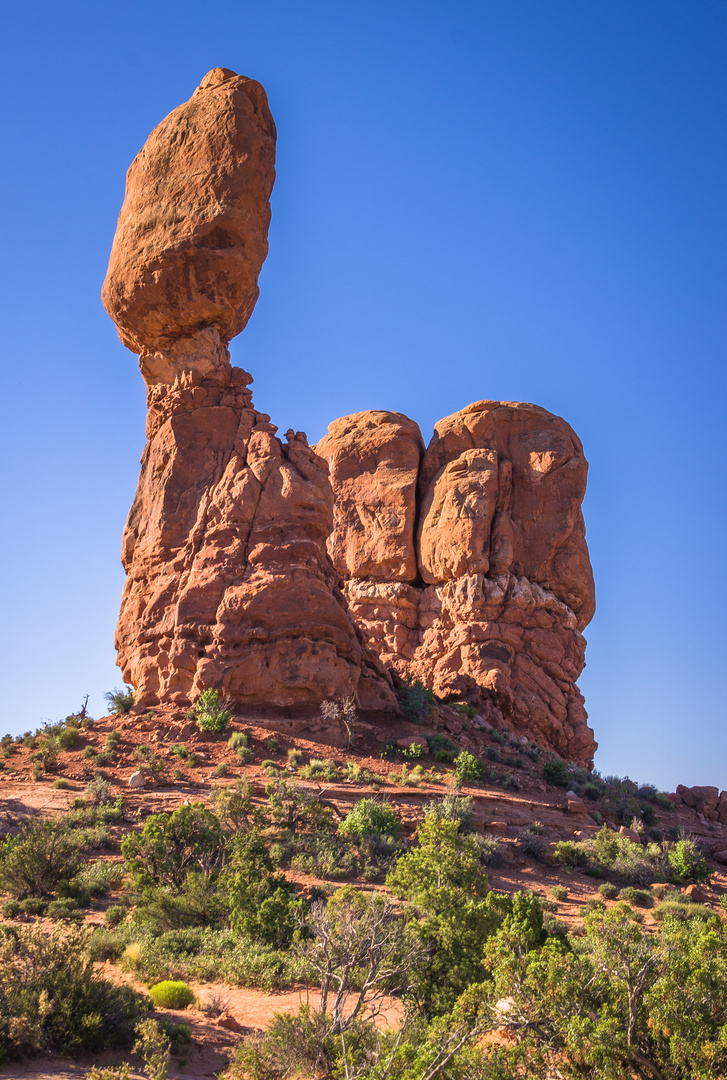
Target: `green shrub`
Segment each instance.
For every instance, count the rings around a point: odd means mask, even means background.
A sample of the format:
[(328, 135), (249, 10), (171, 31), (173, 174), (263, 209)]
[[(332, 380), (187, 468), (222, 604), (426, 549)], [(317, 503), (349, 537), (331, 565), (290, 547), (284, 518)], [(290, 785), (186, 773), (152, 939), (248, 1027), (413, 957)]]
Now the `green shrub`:
[(62, 822), (44, 822), (34, 819), (24, 825), (19, 835), (14, 838), (7, 838), (0, 846), (0, 885), (18, 898), (30, 897), (43, 897), (52, 893), (60, 880), (75, 873), (79, 863), (77, 847), (68, 830)]
[(523, 854), (538, 861), (544, 861), (547, 854), (547, 848), (545, 843), (540, 835), (527, 830), (519, 839), (518, 845)]
[(53, 786), (54, 788), (63, 790), (68, 789), (69, 783), (67, 779), (63, 777), (59, 777), (54, 781)]
[(171, 1046), (171, 1040), (157, 1021), (151, 1018), (147, 1018), (138, 1024), (136, 1031), (137, 1039), (133, 1047), (134, 1052), (140, 1054), (144, 1060), (145, 1072), (148, 1080), (167, 1080)]
[(111, 928), (118, 926), (126, 920), (127, 910), (124, 905), (111, 905), (106, 910), (104, 917), (105, 924)]
[(156, 1008), (175, 1009), (184, 1009), (195, 1002), (195, 994), (186, 982), (166, 980), (156, 984), (149, 989), (149, 994)]
[(225, 733), (232, 718), (231, 713), (224, 702), (220, 700), (218, 691), (211, 689), (205, 689), (198, 697), (194, 706), (194, 714), (197, 725), (201, 730), (219, 733)]
[(422, 757), (424, 753), (423, 747), (419, 744), (413, 744), (403, 750), (403, 756), (410, 760), (416, 760)]
[(249, 736), (247, 733), (240, 731), (235, 731), (230, 736), (228, 740), (228, 747), (234, 751), (236, 751), (240, 748), (247, 748), (249, 745)]
[(100, 896), (105, 895), (120, 882), (123, 876), (123, 866), (103, 860), (98, 860), (85, 864), (73, 879), (92, 896)]
[(453, 794), (448, 794), (440, 799), (430, 801), (424, 805), (424, 812), (426, 816), (431, 816), (437, 819), (446, 818), (459, 821), (462, 833), (471, 830), (473, 815), (473, 800), (471, 796), (457, 796)]
[(129, 713), (135, 702), (134, 691), (131, 686), (125, 685), (124, 690), (117, 689), (104, 695), (111, 713), (120, 715)]
[(570, 771), (564, 762), (559, 759), (555, 759), (544, 764), (542, 772), (544, 781), (550, 785), (564, 788), (568, 786), (571, 780)]
[(390, 803), (371, 798), (364, 798), (357, 801), (341, 823), (338, 830), (341, 835), (361, 841), (367, 838), (398, 837), (401, 827), (401, 820), (397, 811)]
[(181, 805), (174, 813), (161, 813), (148, 818), (141, 833), (129, 833), (120, 846), (127, 865), (139, 886), (160, 885), (180, 890), (190, 872), (214, 873), (221, 868), (225, 857), (225, 842), (220, 823), (215, 814), (200, 803)]
[(706, 921), (714, 917), (714, 912), (705, 905), (681, 900), (675, 899), (671, 900), (664, 900), (655, 907), (652, 914), (655, 920), (662, 922), (668, 918), (684, 921), (695, 919)]
[(35, 915), (42, 915), (46, 912), (48, 904), (45, 900), (35, 897), (30, 897), (20, 901), (20, 910), (22, 914)]
[(98, 774), (86, 787), (85, 791), (90, 797), (94, 805), (102, 805), (111, 802), (112, 798), (112, 786), (110, 782)]
[(480, 834), (475, 834), (475, 840), (479, 861), (484, 866), (497, 866), (502, 860), (502, 854), (503, 848), (501, 842), (494, 837), (487, 836)]
[(617, 886), (611, 882), (605, 882), (598, 887), (599, 894), (605, 899), (612, 900), (618, 896), (619, 891)]
[(219, 762), (215, 769), (215, 776), (220, 777), (225, 777), (228, 773), (228, 765), (224, 762)]
[(85, 759), (91, 759), (96, 757), (98, 752), (96, 748), (92, 744), (87, 744), (84, 749), (81, 756)]
[(428, 719), (437, 700), (433, 692), (418, 680), (409, 678), (396, 689), (396, 694), (400, 709), (405, 718), (414, 723), (425, 723)]
[(59, 1052), (72, 1055), (130, 1042), (136, 1023), (147, 1010), (146, 1000), (127, 986), (115, 986), (99, 976), (88, 953), (89, 933), (83, 929), (72, 927), (54, 928), (48, 935), (39, 927), (23, 927), (14, 936), (0, 941), (0, 1047), (10, 1058), (38, 1052), (48, 1053)]
[(478, 780), (482, 775), (483, 768), (481, 763), (477, 757), (467, 751), (463, 751), (457, 757), (454, 764), (454, 773), (457, 779), (461, 782), (465, 782)]
[(564, 903), (568, 898), (568, 890), (566, 887), (559, 885), (552, 886), (550, 891), (552, 896), (557, 900)]
[(70, 919), (80, 915), (77, 903), (72, 899), (68, 897), (56, 899), (50, 902), (47, 907), (47, 915), (54, 920), (59, 920)]
[(58, 746), (61, 751), (68, 751), (78, 747), (80, 740), (80, 733), (77, 727), (73, 725), (69, 725), (62, 730), (58, 735)]
[(14, 918), (18, 916), (21, 910), (20, 903), (14, 899), (10, 899), (5, 901), (0, 908), (0, 912), (4, 918)]
[(653, 906), (653, 897), (651, 893), (646, 890), (638, 889), (632, 886), (628, 886), (621, 889), (618, 895), (621, 900), (639, 907), (647, 908)]
[(560, 841), (555, 845), (554, 852), (554, 856), (555, 860), (565, 867), (578, 868), (586, 866), (588, 862), (588, 855), (583, 846), (575, 842), (569, 841)]
[[(305, 779), (313, 779), (334, 780), (338, 778), (338, 769), (334, 760), (330, 759), (322, 760), (311, 758), (306, 766), (301, 768), (299, 775)], [(276, 765), (272, 761), (271, 764)]]
[(678, 841), (668, 852), (668, 857), (675, 876), (680, 882), (691, 881), (702, 882), (708, 880), (710, 875), (708, 866), (704, 857), (697, 845), (690, 837)]

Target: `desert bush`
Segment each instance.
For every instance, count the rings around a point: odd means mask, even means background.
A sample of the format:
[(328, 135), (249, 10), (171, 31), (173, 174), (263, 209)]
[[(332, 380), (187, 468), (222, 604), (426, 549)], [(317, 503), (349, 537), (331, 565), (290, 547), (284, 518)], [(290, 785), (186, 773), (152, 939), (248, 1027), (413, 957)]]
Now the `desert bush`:
[(551, 887), (550, 892), (554, 899), (560, 902), (565, 902), (568, 898), (568, 890), (565, 886), (555, 885)]
[(599, 893), (604, 899), (613, 900), (619, 895), (619, 889), (613, 882), (603, 882), (598, 888)]
[(96, 860), (85, 865), (75, 876), (74, 881), (93, 896), (100, 896), (105, 895), (120, 882), (123, 876), (123, 866), (103, 860)]
[(67, 779), (63, 777), (58, 777), (53, 784), (54, 789), (60, 789), (64, 790), (69, 788), (69, 783)]
[(38, 927), (20, 929), (17, 934), (0, 942), (0, 1046), (10, 1058), (34, 1052), (59, 1052), (73, 1054), (126, 1043), (130, 1040), (134, 1026), (147, 1009), (147, 1001), (128, 986), (114, 986), (98, 975), (88, 953), (88, 932), (80, 928), (56, 927), (48, 935)]
[(619, 899), (639, 907), (647, 908), (653, 906), (653, 896), (649, 891), (636, 888), (632, 886), (623, 887), (619, 892)]
[(692, 881), (702, 882), (708, 880), (710, 873), (705, 858), (694, 840), (688, 838), (680, 840), (672, 847), (668, 851), (669, 862), (676, 878), (679, 882)]
[(37, 916), (45, 914), (48, 905), (46, 900), (34, 897), (30, 897), (20, 901), (20, 910), (22, 914)]
[(136, 1030), (136, 1040), (133, 1050), (143, 1057), (147, 1080), (167, 1080), (171, 1053), (171, 1040), (159, 1023), (150, 1017), (138, 1023)]
[(542, 774), (545, 782), (550, 785), (564, 788), (568, 786), (571, 781), (570, 771), (564, 762), (560, 758), (546, 762), (543, 766)]
[(215, 769), (215, 776), (220, 777), (225, 777), (228, 773), (228, 765), (224, 762), (219, 762)]
[(503, 847), (501, 842), (494, 837), (487, 836), (480, 834), (475, 834), (474, 838), (480, 864), (483, 866), (496, 866), (501, 863)]
[(499, 779), (499, 783), (507, 790), (516, 791), (520, 790), (520, 784), (517, 779), (511, 774), (504, 773)]
[(566, 867), (573, 868), (578, 868), (585, 867), (588, 862), (588, 855), (587, 851), (583, 845), (576, 842), (568, 841), (560, 841), (555, 845), (554, 852), (554, 857), (555, 861)]
[(278, 948), (287, 946), (293, 938), (296, 918), (304, 906), (304, 901), (295, 899), (295, 886), (281, 874), (276, 874), (273, 862), (264, 840), (254, 828), (249, 833), (234, 837), (231, 843), (230, 858), (222, 879), (230, 910), (230, 921), (233, 928), (245, 936)]
[(18, 916), (21, 910), (19, 902), (15, 899), (10, 899), (5, 901), (0, 908), (0, 912), (4, 918), (14, 918)]
[(193, 711), (197, 725), (201, 730), (219, 733), (224, 733), (229, 725), (232, 715), (225, 701), (221, 700), (218, 691), (211, 689), (206, 689), (200, 694), (195, 703)]
[(104, 695), (111, 713), (120, 715), (129, 713), (135, 702), (134, 691), (131, 686), (125, 685), (123, 690), (116, 689)]
[(112, 1066), (101, 1068), (94, 1066), (85, 1074), (84, 1080), (131, 1080), (131, 1068), (130, 1063), (126, 1062), (116, 1066)]
[(268, 801), (270, 815), (275, 825), (287, 832), (299, 832), (304, 829), (328, 832), (333, 831), (332, 816), (332, 809), (321, 802), (319, 795), (290, 780), (281, 778), (267, 785), (265, 789)]
[(537, 861), (542, 861), (546, 858), (547, 852), (547, 846), (540, 834), (532, 832), (528, 829), (519, 838), (518, 845), (523, 854)]
[(161, 756), (157, 755), (146, 745), (143, 744), (136, 747), (134, 751), (133, 756), (139, 764), (139, 769), (145, 776), (153, 778), (157, 780), (162, 777), (167, 768), (167, 763)]
[[(300, 963), (288, 949), (279, 950), (229, 930), (193, 927), (155, 936), (146, 931), (136, 934), (136, 941), (117, 950), (123, 954), (122, 966), (136, 972), (148, 982), (175, 980), (210, 982), (222, 981), (231, 985), (259, 988), (269, 991), (282, 988), (301, 978)], [(132, 929), (131, 924), (125, 924), (120, 938), (122, 943)]]
[(228, 747), (234, 751), (236, 751), (240, 748), (247, 748), (249, 745), (250, 739), (247, 733), (240, 731), (234, 731), (230, 736), (227, 743)]
[(68, 725), (58, 735), (58, 746), (61, 751), (68, 751), (76, 748), (80, 742), (80, 733), (78, 729), (75, 725)]
[(347, 735), (347, 744), (350, 749), (353, 738), (353, 724), (356, 720), (357, 710), (354, 698), (350, 696), (339, 700), (331, 700), (323, 701), (321, 705), (321, 717), (330, 723), (338, 723), (344, 727)]
[(67, 897), (54, 900), (49, 903), (47, 909), (47, 915), (52, 919), (57, 920), (70, 919), (81, 916), (78, 905), (74, 899)]
[(481, 763), (477, 757), (467, 751), (462, 751), (455, 760), (454, 765), (454, 771), (455, 775), (460, 782), (465, 782), (478, 780), (482, 775), (483, 768)]
[(85, 791), (94, 805), (102, 805), (111, 802), (112, 796), (112, 787), (109, 781), (98, 774), (86, 787)]
[(471, 829), (473, 816), (473, 800), (471, 796), (457, 796), (453, 794), (446, 794), (440, 799), (430, 801), (424, 805), (424, 812), (426, 816), (431, 816), (437, 819), (446, 818), (459, 821), (461, 832), (465, 833)]
[(662, 922), (668, 918), (684, 921), (694, 919), (705, 921), (714, 918), (714, 913), (707, 905), (676, 899), (669, 899), (663, 901), (656, 906), (652, 913), (655, 920)]
[(304, 779), (325, 780), (331, 781), (338, 778), (338, 767), (333, 759), (327, 759), (323, 760), (311, 758), (308, 763), (300, 769), (299, 775)]
[(242, 776), (232, 784), (222, 785), (213, 789), (210, 795), (210, 800), (213, 810), (225, 832), (236, 832), (249, 829), (253, 811), (251, 788), (249, 781)]
[(104, 919), (106, 926), (113, 928), (118, 926), (127, 919), (127, 909), (124, 905), (116, 904), (108, 907), (105, 912)]
[(140, 887), (160, 885), (176, 890), (181, 888), (190, 872), (214, 874), (222, 868), (225, 858), (225, 839), (217, 816), (200, 803), (183, 805), (173, 812), (153, 815), (148, 818), (141, 833), (132, 833), (123, 840), (121, 848), (127, 867)]
[(44, 897), (51, 894), (60, 880), (75, 873), (79, 864), (78, 848), (63, 822), (44, 822), (34, 819), (25, 824), (17, 837), (6, 839), (0, 846), (0, 885), (20, 899), (27, 897)]
[(149, 994), (155, 1007), (167, 1009), (184, 1009), (195, 1002), (195, 994), (186, 982), (165, 980), (150, 987)]
[(339, 826), (339, 833), (343, 836), (362, 841), (368, 839), (380, 839), (384, 837), (398, 838), (401, 827), (401, 819), (393, 805), (387, 802), (369, 798), (364, 798), (357, 801)]
[(400, 709), (405, 718), (415, 723), (426, 723), (437, 700), (432, 690), (428, 689), (420, 681), (409, 678), (395, 690)]

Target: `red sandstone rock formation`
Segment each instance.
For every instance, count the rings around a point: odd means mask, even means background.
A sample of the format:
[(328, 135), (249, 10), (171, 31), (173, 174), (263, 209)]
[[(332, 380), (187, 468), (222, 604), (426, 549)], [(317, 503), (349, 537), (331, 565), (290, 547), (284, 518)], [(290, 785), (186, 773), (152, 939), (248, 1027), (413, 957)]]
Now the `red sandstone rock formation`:
[(576, 683), (584, 664), (585, 641), (581, 632), (594, 614), (594, 592), (581, 509), (588, 470), (580, 442), (566, 422), (534, 405), (483, 401), (439, 422), (425, 454), (416, 425), (398, 413), (362, 413), (336, 421), (315, 450), (329, 462), (336, 503), (329, 549), (336, 567), (346, 579), (345, 589), (352, 612), (370, 644), (385, 664), (420, 679), (438, 694), (474, 703), (491, 723), (510, 726), (573, 760), (590, 763), (596, 746)]
[(128, 170), (125, 198), (119, 218), (102, 297), (105, 307), (117, 325), (121, 341), (134, 352), (158, 348), (205, 327), (216, 327), (227, 342), (246, 326), (259, 294), (257, 280), (268, 250), (269, 200), (275, 177), (275, 127), (262, 85), (220, 67), (208, 73), (190, 100), (173, 111), (152, 133)]
[(147, 384), (148, 435), (137, 492), (124, 533), (123, 562), (127, 575), (117, 632), (118, 663), (142, 707), (168, 701), (184, 705), (209, 686), (257, 712), (318, 706), (323, 699), (353, 695), (364, 710), (394, 710), (390, 676), (365, 646), (348, 610), (325, 545), (332, 528), (333, 496), (324, 462), (309, 449), (304, 434), (289, 432), (283, 445), (267, 415), (253, 409), (248, 374), (230, 365), (227, 341), (246, 325), (257, 297), (257, 277), (267, 251), (268, 203), (274, 177), (274, 126), (261, 85), (220, 68), (213, 70), (190, 99), (156, 128), (131, 167), (102, 298), (125, 344), (140, 354), (140, 368)]
[(589, 763), (595, 747), (576, 682), (585, 661), (582, 631), (594, 612), (593, 586), (581, 512), (587, 468), (579, 440), (565, 422), (532, 405), (482, 401), (440, 422), (426, 452), (417, 425), (399, 413), (369, 412), (335, 421), (314, 453), (302, 433), (289, 432), (283, 445), (268, 417), (253, 408), (247, 373), (230, 365), (227, 342), (246, 325), (258, 296), (257, 278), (266, 254), (276, 132), (262, 86), (224, 69), (213, 70), (190, 99), (154, 130), (130, 169), (102, 298), (126, 345), (138, 353), (148, 392), (147, 442), (137, 493), (124, 533), (123, 560), (127, 575), (117, 633), (119, 664), (143, 707), (166, 701), (185, 705), (207, 686), (258, 712), (317, 707), (323, 699), (354, 695), (362, 709), (388, 711), (396, 708), (387, 666), (419, 678), (440, 695), (471, 701), (492, 724), (511, 726), (572, 759)]

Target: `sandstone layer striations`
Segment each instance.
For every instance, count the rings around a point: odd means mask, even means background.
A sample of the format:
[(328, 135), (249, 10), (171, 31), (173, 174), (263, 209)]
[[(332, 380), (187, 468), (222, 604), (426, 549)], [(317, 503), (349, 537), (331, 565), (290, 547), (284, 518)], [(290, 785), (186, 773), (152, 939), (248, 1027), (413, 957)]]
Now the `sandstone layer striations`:
[(394, 710), (390, 676), (367, 647), (349, 612), (325, 544), (333, 526), (333, 495), (325, 463), (308, 447), (304, 434), (290, 431), (282, 443), (268, 416), (254, 410), (247, 373), (231, 365), (226, 343), (247, 323), (258, 295), (257, 278), (266, 253), (274, 168), (275, 130), (262, 86), (222, 68), (208, 74), (192, 98), (158, 125), (131, 167), (102, 297), (125, 345), (138, 353), (147, 388), (147, 439), (137, 492), (124, 533), (122, 561), (127, 573), (117, 632), (118, 663), (142, 707), (164, 702), (186, 705), (204, 688), (220, 689), (239, 704), (258, 712), (317, 707), (325, 698), (354, 696), (363, 710)]
[(587, 464), (578, 437), (563, 420), (534, 405), (480, 401), (438, 423), (426, 451), (415, 423), (396, 413), (366, 412), (335, 421), (315, 450), (328, 461), (336, 500), (329, 551), (344, 580), (349, 606), (370, 645), (388, 667), (420, 679), (439, 695), (473, 703), (492, 724), (514, 728), (571, 759), (590, 764), (596, 746), (576, 681), (584, 666), (585, 640), (581, 633), (595, 612), (594, 590), (581, 507), (586, 485)]

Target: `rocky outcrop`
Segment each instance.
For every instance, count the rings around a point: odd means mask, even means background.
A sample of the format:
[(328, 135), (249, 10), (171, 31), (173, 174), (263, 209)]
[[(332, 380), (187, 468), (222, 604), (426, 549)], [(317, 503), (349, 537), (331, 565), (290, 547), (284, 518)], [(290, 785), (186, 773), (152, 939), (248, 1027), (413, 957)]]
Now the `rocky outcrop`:
[(420, 679), (442, 697), (472, 702), (494, 726), (509, 726), (578, 762), (590, 762), (595, 746), (576, 683), (585, 659), (582, 631), (594, 612), (593, 586), (581, 510), (587, 467), (579, 440), (564, 421), (533, 405), (481, 401), (440, 422), (426, 450), (417, 425), (399, 412), (367, 412), (335, 421), (314, 452), (300, 431), (279, 439), (269, 417), (253, 408), (249, 374), (230, 365), (227, 343), (247, 324), (258, 295), (257, 277), (266, 256), (276, 131), (262, 86), (219, 67), (208, 74), (192, 97), (157, 126), (132, 164), (103, 291), (103, 300), (124, 344), (137, 353), (147, 388), (147, 447), (122, 546), (126, 580), (117, 632), (118, 661), (141, 706), (188, 703), (204, 688), (216, 688), (257, 715), (318, 708), (323, 699), (353, 696), (364, 711), (395, 711), (391, 670)]
[(252, 376), (230, 364), (227, 341), (246, 324), (257, 297), (257, 277), (267, 250), (268, 202), (274, 177), (274, 126), (261, 85), (216, 68), (188, 101), (157, 127), (131, 166), (102, 298), (125, 344), (140, 354), (140, 368), (147, 385), (147, 440), (137, 492), (124, 533), (122, 558), (127, 574), (117, 632), (118, 661), (125, 679), (135, 687), (137, 703), (144, 707), (166, 701), (186, 706), (203, 688), (216, 688), (253, 712), (316, 708), (323, 699), (353, 696), (363, 710), (394, 710), (390, 676), (365, 644), (350, 615), (325, 544), (333, 526), (333, 495), (325, 464), (308, 446), (304, 433), (289, 431), (283, 444), (268, 416), (255, 410), (249, 388)]
[(336, 420), (315, 450), (328, 461), (336, 502), (329, 551), (344, 580), (351, 612), (381, 660), (402, 674), (419, 678), (440, 696), (472, 702), (489, 722), (525, 733), (570, 759), (590, 764), (596, 746), (576, 683), (584, 664), (585, 641), (581, 633), (594, 613), (594, 591), (581, 508), (588, 470), (579, 439), (563, 420), (534, 405), (483, 401), (439, 422), (426, 452), (415, 424), (399, 414), (371, 412)]

